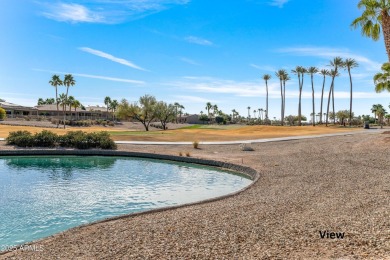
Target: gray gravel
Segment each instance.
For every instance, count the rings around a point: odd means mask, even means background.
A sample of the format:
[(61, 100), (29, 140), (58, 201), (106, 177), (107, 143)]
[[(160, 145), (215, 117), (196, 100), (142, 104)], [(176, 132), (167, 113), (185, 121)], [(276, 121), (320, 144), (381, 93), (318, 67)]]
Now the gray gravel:
[[(118, 145), (121, 150), (171, 154), (176, 155), (180, 152), (190, 152), (191, 156), (245, 164), (260, 172), (261, 176), (258, 182), (249, 189), (239, 194), (219, 201), (101, 223), (72, 230), (36, 243), (43, 251), (37, 252), (19, 250), (0, 256), (1, 259), (73, 259), (238, 259), (390, 259), (390, 134), (366, 134), (351, 135), (272, 143), (260, 143), (250, 145), (256, 151), (241, 151), (238, 145), (224, 145), (200, 146), (201, 149), (194, 149), (190, 146), (156, 146)], [(345, 232), (345, 239), (321, 239), (319, 231)]]

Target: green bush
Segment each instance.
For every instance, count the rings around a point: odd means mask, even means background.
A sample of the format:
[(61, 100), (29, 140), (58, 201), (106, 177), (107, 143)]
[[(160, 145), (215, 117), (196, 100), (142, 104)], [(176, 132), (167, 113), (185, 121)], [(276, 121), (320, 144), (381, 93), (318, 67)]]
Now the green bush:
[(34, 138), (34, 146), (41, 147), (55, 147), (58, 141), (58, 135), (50, 131), (44, 130), (42, 132), (38, 133), (35, 134), (33, 138)]
[(9, 145), (15, 145), (21, 147), (30, 147), (34, 146), (34, 139), (31, 133), (27, 131), (16, 131), (14, 132), (10, 132), (7, 138), (6, 139), (6, 144)]
[(99, 148), (104, 149), (117, 149), (117, 146), (110, 136), (107, 132), (100, 132), (86, 133), (82, 131), (72, 131), (65, 134), (66, 135), (59, 136), (53, 132), (44, 130), (40, 133), (33, 135), (27, 131), (22, 131), (10, 132), (8, 137), (6, 139), (8, 145), (15, 145), (21, 147), (53, 147), (57, 146), (81, 149)]
[(4, 120), (6, 117), (6, 111), (4, 109), (0, 107), (0, 120)]

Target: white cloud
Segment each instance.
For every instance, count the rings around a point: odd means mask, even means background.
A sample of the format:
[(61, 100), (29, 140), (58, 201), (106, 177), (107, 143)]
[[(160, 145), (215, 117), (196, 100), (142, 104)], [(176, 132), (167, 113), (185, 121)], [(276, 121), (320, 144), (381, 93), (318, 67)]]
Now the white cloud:
[(347, 49), (342, 49), (322, 47), (289, 47), (287, 48), (282, 48), (277, 50), (277, 52), (286, 53), (291, 55), (302, 56), (307, 56), (318, 57), (327, 59), (331, 60), (335, 57), (339, 56), (343, 58), (352, 58), (356, 60), (359, 64), (364, 66), (367, 70), (372, 71), (380, 71), (381, 64), (361, 55), (356, 54)]
[(73, 76), (77, 76), (81, 77), (99, 79), (111, 81), (121, 82), (134, 84), (141, 85), (145, 84), (145, 82), (143, 81), (128, 79), (119, 78), (113, 77), (102, 76), (98, 75), (82, 74), (78, 73), (62, 72), (46, 70), (38, 69), (32, 69), (35, 71), (48, 72), (54, 74), (62, 74), (60, 75), (68, 74), (72, 74)]
[(86, 47), (80, 47), (79, 49), (85, 52), (101, 57), (112, 61), (129, 67), (140, 70), (144, 71), (148, 71), (136, 65), (130, 61), (126, 60), (122, 58), (119, 58), (107, 53), (97, 50)]
[(212, 46), (214, 44), (210, 41), (199, 37), (191, 36), (189, 36), (185, 38), (186, 41), (192, 43), (200, 45), (208, 46)]
[(197, 62), (191, 59), (184, 57), (180, 57), (180, 60), (186, 63), (193, 65), (199, 66), (200, 64)]
[(286, 3), (290, 1), (291, 0), (272, 0), (272, 1), (268, 3), (272, 6), (276, 6), (280, 8), (282, 8)]
[(56, 20), (56, 21), (76, 23), (80, 22), (99, 23), (104, 22), (104, 17), (97, 13), (93, 12), (86, 7), (78, 4), (57, 3), (52, 5), (48, 6), (48, 10), (42, 14), (50, 19)]
[(79, 22), (92, 23), (106, 23), (110, 24), (123, 22), (127, 20), (132, 20), (141, 18), (145, 16), (165, 10), (174, 5), (183, 5), (189, 3), (190, 0), (116, 0), (111, 1), (107, 0), (91, 0), (87, 1), (77, 0), (65, 0), (55, 3), (49, 2), (47, 0), (41, 4), (44, 10), (41, 14), (50, 19), (62, 22), (81, 23)]

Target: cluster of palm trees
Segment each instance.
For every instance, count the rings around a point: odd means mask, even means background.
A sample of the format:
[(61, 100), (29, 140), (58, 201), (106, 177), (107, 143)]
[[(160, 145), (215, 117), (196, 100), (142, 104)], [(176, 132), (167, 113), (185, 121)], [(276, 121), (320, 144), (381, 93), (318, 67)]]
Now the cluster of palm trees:
[(178, 123), (177, 116), (180, 115), (180, 120), (178, 121), (181, 121), (181, 116), (182, 118), (183, 110), (186, 108), (183, 105), (177, 102), (174, 103), (175, 110), (175, 114), (176, 118), (175, 119), (176, 123)]
[[(67, 74), (64, 76), (64, 80), (61, 80), (60, 76), (58, 75), (53, 75), (49, 82), (54, 88), (55, 86), (56, 96), (57, 116), (59, 109), (59, 105), (61, 105), (63, 111), (64, 117), (63, 124), (64, 122), (64, 126), (65, 129), (66, 114), (65, 112), (66, 106), (69, 106), (69, 109), (76, 106), (78, 107), (82, 106), (80, 102), (74, 99), (74, 97), (68, 97), (69, 89), (70, 86), (75, 86), (76, 82), (71, 74)], [(58, 95), (58, 87), (61, 86), (65, 86), (66, 88), (66, 94), (64, 93)], [(58, 127), (59, 126), (59, 122), (58, 121), (57, 126)]]
[[(290, 72), (298, 76), (299, 91), (298, 114), (298, 125), (302, 125), (302, 114), (301, 105), (302, 93), (304, 82), (304, 75), (310, 75), (311, 82), (312, 102), (312, 125), (315, 126), (315, 100), (314, 75), (320, 74), (323, 78), (321, 97), (320, 114), (320, 119), (319, 123), (322, 124), (323, 98), (326, 78), (327, 76), (331, 77), (331, 82), (329, 90), (326, 118), (326, 126), (328, 126), (328, 121), (330, 102), (332, 100), (333, 113), (335, 113), (334, 100), (334, 92), (335, 78), (340, 75), (339, 69), (343, 68), (347, 70), (349, 74), (350, 84), (350, 111), (349, 120), (350, 126), (352, 121), (352, 99), (353, 87), (352, 82), (351, 69), (357, 67), (358, 63), (353, 59), (348, 58), (344, 60), (338, 56), (332, 60), (331, 60), (329, 65), (331, 68), (330, 70), (324, 69), (320, 70), (315, 67), (306, 68), (302, 66), (298, 66)], [(281, 109), (281, 124), (284, 125), (285, 112), (286, 82), (291, 79), (287, 71), (283, 69), (276, 71), (275, 76), (280, 80)], [(266, 118), (268, 118), (268, 81), (271, 79), (271, 75), (265, 74), (262, 78), (264, 79), (266, 86)], [(333, 122), (335, 124), (335, 117)]]
[[(214, 104), (213, 106), (210, 102), (207, 102), (206, 105), (205, 109), (207, 110), (207, 114), (209, 118), (209, 120), (211, 116), (215, 116), (214, 117), (218, 115), (223, 114), (223, 113), (220, 109), (219, 111), (218, 105)], [(212, 113), (210, 113), (210, 110), (212, 110)], [(203, 114), (203, 111), (201, 111), (201, 114)]]
[(112, 115), (112, 119), (115, 119), (115, 113), (117, 109), (119, 104), (117, 100), (113, 100), (108, 96), (106, 96), (104, 100), (104, 104), (106, 105), (107, 111), (107, 120), (108, 118), (109, 110), (111, 110)]

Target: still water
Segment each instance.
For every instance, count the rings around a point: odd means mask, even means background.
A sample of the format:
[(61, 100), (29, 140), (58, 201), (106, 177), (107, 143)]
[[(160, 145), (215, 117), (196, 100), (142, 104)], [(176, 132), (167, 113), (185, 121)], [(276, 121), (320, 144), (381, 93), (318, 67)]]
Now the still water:
[(0, 157), (0, 251), (5, 248), (45, 237), (79, 225), (110, 217), (162, 207), (192, 202), (224, 195), (241, 189), (250, 184), (251, 180), (246, 177), (213, 168), (181, 163), (177, 163), (155, 160), (118, 157), (104, 157), (94, 156), (84, 157), (70, 156), (44, 157), (19, 156), (15, 157)]

